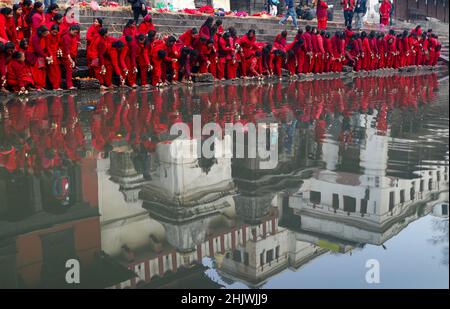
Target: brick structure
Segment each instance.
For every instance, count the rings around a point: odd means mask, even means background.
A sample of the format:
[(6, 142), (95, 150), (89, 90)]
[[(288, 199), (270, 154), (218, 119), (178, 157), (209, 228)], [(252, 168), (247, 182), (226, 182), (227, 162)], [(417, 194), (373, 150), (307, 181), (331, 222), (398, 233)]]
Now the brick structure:
[(406, 20), (423, 19), (426, 17), (431, 17), (447, 23), (449, 22), (449, 0), (394, 0), (395, 8), (395, 15), (397, 19), (402, 20)]

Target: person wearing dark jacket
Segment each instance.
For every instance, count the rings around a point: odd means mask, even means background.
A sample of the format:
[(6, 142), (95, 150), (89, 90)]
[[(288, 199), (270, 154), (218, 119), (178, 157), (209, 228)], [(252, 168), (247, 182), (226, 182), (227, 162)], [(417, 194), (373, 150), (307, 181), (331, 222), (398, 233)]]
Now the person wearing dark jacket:
[(355, 17), (355, 29), (357, 30), (361, 30), (363, 26), (363, 19), (367, 12), (367, 0), (356, 0), (355, 3), (354, 15)]
[(134, 19), (137, 25), (139, 18), (139, 16), (145, 17), (147, 14), (146, 1), (144, 0), (128, 0), (132, 8)]
[(285, 0), (286, 7), (286, 11), (287, 10), (285, 15), (279, 23), (279, 24), (284, 25), (288, 18), (291, 16), (295, 28), (298, 29), (298, 25), (297, 20), (294, 3), (294, 0)]

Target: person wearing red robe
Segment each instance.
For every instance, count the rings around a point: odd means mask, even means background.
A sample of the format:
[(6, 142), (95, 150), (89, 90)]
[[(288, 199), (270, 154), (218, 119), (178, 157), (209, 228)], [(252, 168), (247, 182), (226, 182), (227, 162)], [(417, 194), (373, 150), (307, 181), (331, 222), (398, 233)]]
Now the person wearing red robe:
[(180, 51), (179, 72), (179, 78), (181, 78), (181, 82), (189, 84), (192, 83), (192, 77), (193, 69), (199, 67), (199, 50), (194, 50), (187, 47), (182, 47)]
[(347, 46), (347, 51), (346, 56), (348, 61), (350, 65), (352, 65), (354, 70), (357, 72), (361, 70), (362, 66), (363, 60), (361, 56), (362, 55), (362, 51), (358, 43), (358, 35), (354, 34), (352, 38), (350, 40)]
[(352, 37), (355, 33), (353, 30), (351, 25), (350, 25), (346, 27), (344, 31), (345, 39), (345, 44), (347, 45)]
[(368, 37), (370, 49), (372, 52), (370, 62), (369, 70), (375, 70), (379, 68), (378, 66), (379, 64), (379, 52), (378, 48), (377, 39), (375, 31), (371, 31)]
[(22, 6), (19, 4), (14, 4), (13, 7), (13, 16), (15, 27), (16, 27), (17, 39), (20, 42), (24, 37), (25, 39), (25, 28), (26, 26), (25, 17)]
[(247, 68), (249, 67), (249, 63), (248, 60), (258, 49), (256, 37), (256, 32), (254, 29), (250, 29), (247, 33), (238, 40), (237, 43), (240, 47), (242, 49), (241, 72), (241, 76), (243, 77), (247, 76)]
[[(233, 57), (233, 61), (230, 62), (228, 68), (227, 66), (228, 74), (230, 79), (237, 79), (238, 77), (238, 70), (241, 66), (243, 60), (243, 53), (242, 49), (238, 43), (240, 38), (239, 37), (235, 28), (231, 26), (228, 30), (228, 33), (230, 33), (230, 46), (231, 46), (235, 49)], [(258, 68), (260, 65), (261, 57), (255, 57), (256, 61), (258, 62), (257, 64)], [(261, 51), (262, 50), (259, 43), (257, 45), (258, 47), (257, 51)]]
[(208, 40), (208, 41), (200, 46), (198, 62), (199, 62), (199, 73), (201, 74), (208, 73), (211, 63), (211, 56), (214, 52), (214, 44), (213, 40)]
[(374, 55), (371, 49), (369, 39), (366, 32), (362, 31), (360, 36), (362, 45), (362, 62), (361, 69), (365, 71), (369, 71), (371, 68), (371, 63), (374, 57)]
[(316, 14), (318, 24), (317, 26), (318, 30), (325, 30), (327, 29), (328, 15), (328, 4), (323, 0), (317, 0), (316, 7), (317, 5)]
[(274, 41), (273, 48), (285, 51), (286, 50), (287, 42), (287, 31), (282, 31), (281, 33), (277, 35)]
[(400, 56), (400, 67), (404, 67), (409, 65), (409, 61), (411, 54), (411, 50), (410, 41), (407, 30), (406, 30), (402, 33), (401, 40), (401, 48), (399, 58)]
[(441, 48), (441, 44), (438, 39), (438, 37), (435, 33), (431, 33), (428, 40), (428, 44), (429, 56), (428, 65), (435, 66), (436, 66), (440, 55)]
[(24, 18), (23, 30), (24, 36), (25, 38), (30, 39), (31, 35), (31, 25), (29, 20), (29, 16), (31, 12), (33, 9), (34, 4), (32, 0), (24, 0), (19, 3), (19, 5), (22, 9), (22, 14)]
[(296, 74), (297, 68), (297, 61), (295, 49), (297, 47), (296, 44), (298, 44), (298, 41), (294, 41), (292, 42), (286, 46), (287, 59), (286, 66), (290, 76), (294, 76)]
[(60, 35), (63, 36), (64, 36), (66, 32), (70, 31), (70, 27), (74, 25), (79, 25), (75, 17), (75, 11), (73, 7), (70, 6), (66, 8), (62, 22), (60, 24)]
[(380, 33), (377, 35), (377, 39), (378, 59), (378, 67), (379, 69), (383, 69), (386, 68), (387, 54), (387, 44), (385, 40), (384, 39), (384, 33)]
[(59, 13), (59, 8), (58, 4), (54, 3), (52, 4), (48, 7), (46, 12), (44, 16), (45, 16), (45, 23), (47, 24), (52, 21), (52, 20), (55, 16), (55, 15)]
[(212, 50), (210, 54), (210, 60), (209, 58), (210, 63), (209, 68), (209, 72), (213, 75), (216, 80), (218, 75), (217, 72), (217, 68), (219, 60), (219, 57), (217, 48), (215, 43), (213, 39), (205, 40), (207, 39), (201, 38), (200, 39), (200, 40), (204, 39), (204, 43), (209, 44), (206, 42), (208, 42), (212, 41), (213, 43)]
[(415, 34), (418, 38), (419, 37), (422, 35), (423, 31), (421, 25), (417, 25), (414, 29), (411, 30), (411, 34)]
[(80, 27), (77, 25), (72, 25), (67, 33), (63, 35), (61, 40), (62, 60), (62, 64), (64, 67), (66, 74), (66, 85), (68, 90), (77, 89), (73, 85), (72, 75), (73, 73), (73, 68), (75, 67), (76, 53), (74, 53), (74, 45), (77, 46), (78, 44), (78, 39), (80, 31)]
[[(306, 57), (306, 45), (303, 39), (303, 30), (299, 29), (297, 32), (296, 36), (294, 38), (294, 42), (298, 44), (294, 46), (294, 50), (296, 54), (297, 61), (297, 74), (301, 74), (303, 73), (305, 57)], [(301, 44), (298, 43), (301, 41)]]
[(341, 2), (340, 3), (343, 9), (344, 13), (345, 25), (346, 27), (350, 25), (351, 27), (353, 18), (355, 6), (355, 0), (341, 0)]
[(408, 37), (410, 49), (410, 52), (408, 60), (408, 65), (412, 66), (416, 66), (417, 54), (417, 53), (419, 49), (419, 44), (417, 36), (415, 33), (410, 33)]
[(146, 37), (144, 34), (140, 34), (136, 36), (135, 42), (137, 50), (136, 61), (139, 70), (141, 86), (146, 87), (148, 86), (148, 82), (147, 75), (149, 71), (151, 71), (152, 67), (148, 55), (146, 43)]
[(34, 86), (34, 82), (33, 77), (29, 68), (25, 62), (25, 56), (23, 52), (14, 52), (12, 59), (8, 65), (6, 79), (7, 84), (14, 92), (29, 90)]
[(123, 42), (124, 41), (118, 40), (114, 42), (113, 42), (108, 52), (113, 68), (113, 72), (120, 78), (121, 84), (122, 86), (125, 82), (126, 74), (128, 74), (128, 70), (125, 61), (127, 53), (127, 48)]
[(341, 72), (343, 67), (343, 63), (345, 52), (345, 41), (344, 34), (338, 31), (335, 34), (331, 39), (333, 52), (332, 65), (331, 65), (333, 73), (334, 72)]
[(219, 59), (217, 51), (215, 47), (214, 40), (211, 39), (207, 40), (203, 37), (200, 37), (195, 47), (199, 52), (198, 58), (199, 72), (197, 73), (203, 74), (208, 72), (212, 74), (215, 79), (217, 79), (217, 67)]
[(162, 81), (165, 82), (167, 81), (167, 76), (170, 76), (169, 81), (173, 83), (178, 83), (179, 63), (178, 64), (180, 53), (179, 55), (179, 50), (175, 43), (176, 43), (175, 37), (169, 36), (165, 41), (164, 48), (166, 52), (166, 56), (161, 66), (162, 72)]
[(59, 29), (63, 19), (63, 15), (62, 15), (58, 13), (54, 15), (50, 20), (46, 21), (46, 24), (45, 24), (50, 30), (53, 25), (58, 25)]
[(423, 55), (424, 57), (423, 50), (423, 39), (421, 34), (420, 36), (414, 35), (415, 37), (415, 41), (414, 45), (415, 55), (414, 64), (417, 66), (419, 66), (423, 64)]
[(139, 25), (137, 29), (137, 34), (142, 34), (146, 35), (151, 31), (152, 31), (156, 30), (154, 25), (152, 21), (152, 18), (150, 14), (147, 14)]
[(19, 42), (17, 38), (17, 36), (16, 27), (12, 8), (7, 7), (0, 9), (0, 39), (2, 39), (6, 41), (11, 41), (17, 46)]
[(163, 82), (162, 75), (163, 74), (162, 65), (167, 55), (166, 52), (164, 44), (159, 44), (154, 46), (152, 50), (151, 59), (153, 68), (152, 73), (152, 80), (151, 84), (154, 86), (161, 86)]
[(429, 58), (429, 41), (426, 33), (422, 33), (421, 39), (419, 41), (419, 45), (422, 51), (422, 55), (421, 59), (418, 59), (420, 65), (427, 65), (427, 62)]
[(319, 73), (319, 74), (323, 73), (324, 69), (325, 53), (323, 42), (323, 39), (324, 31), (322, 31), (323, 33), (318, 34), (316, 29), (314, 36), (314, 44), (316, 49), (315, 54), (315, 60), (316, 64), (314, 69), (314, 73)]
[(329, 32), (326, 32), (324, 36), (323, 37), (323, 43), (325, 55), (324, 58), (324, 72), (326, 73), (331, 72), (332, 59), (333, 51), (332, 47), (331, 36)]
[(220, 36), (224, 34), (223, 21), (220, 19), (218, 19), (214, 24), (215, 30), (216, 28), (216, 33)]
[(134, 38), (137, 32), (136, 24), (134, 20), (133, 19), (129, 19), (126, 24), (123, 30), (123, 37), (129, 36), (133, 38)]
[(35, 85), (38, 90), (44, 89), (46, 86), (46, 65), (49, 60), (50, 56), (47, 49), (46, 42), (46, 38), (49, 34), (49, 29), (45, 26), (40, 26), (32, 37), (30, 42), (29, 49), (33, 56), (34, 57), (32, 70), (34, 81), (35, 79)]
[(89, 47), (95, 40), (99, 35), (99, 30), (102, 28), (103, 24), (103, 20), (104, 19), (96, 17), (98, 18), (94, 18), (92, 25), (88, 28), (86, 35), (86, 48), (88, 49)]
[(47, 66), (47, 72), (48, 78), (53, 89), (54, 90), (60, 90), (61, 81), (61, 77), (60, 62), (58, 56), (58, 51), (60, 48), (61, 39), (59, 33), (59, 29), (58, 25), (53, 25), (50, 30), (50, 34), (46, 38), (46, 44), (47, 50), (51, 58), (52, 58), (50, 62)]
[(151, 57), (152, 49), (156, 44), (157, 41), (156, 36), (157, 32), (154, 30), (150, 30), (146, 36), (146, 49), (148, 57), (149, 58), (151, 64)]
[(262, 47), (258, 47), (258, 48), (252, 56), (248, 61), (249, 63), (248, 72), (248, 76), (252, 77), (256, 77), (259, 78), (262, 74)]
[(402, 61), (403, 45), (402, 34), (397, 34), (396, 37), (396, 41), (395, 39), (397, 52), (395, 59), (395, 67), (398, 68), (402, 67)]
[(212, 38), (212, 29), (214, 20), (212, 17), (208, 17), (207, 19), (201, 27), (199, 31), (199, 33), (200, 37), (204, 37), (207, 41), (208, 40)]
[(226, 72), (226, 70), (229, 74), (229, 67), (235, 64), (232, 62), (235, 61), (234, 52), (235, 54), (234, 45), (233, 47), (229, 32), (226, 32), (220, 37), (219, 42), (219, 47), (218, 51), (219, 55), (219, 60), (217, 68), (218, 74), (217, 72), (217, 77), (219, 80), (223, 80), (227, 77), (231, 79), (235, 79), (235, 76), (226, 76)]
[(135, 38), (134, 38), (130, 36), (125, 36), (125, 41), (127, 53), (126, 55), (125, 62), (127, 66), (126, 84), (129, 86), (134, 88), (137, 87), (136, 81), (137, 79), (138, 68), (137, 61), (138, 49), (139, 49), (137, 44)]
[(382, 2), (379, 7), (380, 19), (380, 28), (383, 32), (386, 25), (387, 27), (389, 24), (390, 17), (392, 6), (390, 0), (382, 0)]
[(45, 25), (45, 21), (44, 10), (45, 8), (42, 2), (35, 2), (33, 8), (33, 9), (28, 16), (28, 18), (27, 22), (29, 23), (31, 30), (31, 36), (33, 36), (37, 31), (37, 29), (44, 25)]
[(396, 38), (394, 30), (390, 30), (388, 34), (385, 36), (386, 48), (386, 66), (389, 68), (397, 68), (397, 64), (396, 60), (398, 51), (397, 50)]
[(316, 71), (319, 67), (320, 66), (319, 51), (317, 37), (318, 36), (317, 29), (316, 27), (312, 27), (310, 32), (311, 36), (312, 59), (313, 60), (311, 64), (311, 73), (316, 73)]
[(312, 42), (312, 30), (311, 26), (307, 25), (305, 28), (305, 30), (302, 34), (301, 38), (303, 39), (305, 45), (306, 55), (304, 62), (303, 61), (304, 65), (303, 72), (304, 74), (308, 74), (312, 73), (314, 65), (314, 54)]
[(7, 66), (10, 61), (15, 50), (15, 45), (11, 42), (6, 42), (4, 45), (0, 40), (0, 92), (8, 93), (6, 92), (8, 92), (5, 87), (6, 85), (6, 78)]
[(181, 35), (180, 35), (178, 39), (179, 43), (181, 43), (182, 46), (180, 47), (188, 47), (192, 49), (194, 49), (194, 45), (198, 39), (198, 32), (197, 28), (193, 28), (188, 30)]
[(99, 80), (102, 89), (107, 89), (105, 88), (112, 86), (109, 83), (109, 70), (106, 69), (106, 62), (105, 60), (106, 54), (110, 46), (110, 40), (108, 37), (108, 29), (104, 28), (100, 28), (98, 37), (92, 42), (87, 50), (87, 58), (91, 60), (88, 64), (90, 70), (93, 74), (95, 78)]

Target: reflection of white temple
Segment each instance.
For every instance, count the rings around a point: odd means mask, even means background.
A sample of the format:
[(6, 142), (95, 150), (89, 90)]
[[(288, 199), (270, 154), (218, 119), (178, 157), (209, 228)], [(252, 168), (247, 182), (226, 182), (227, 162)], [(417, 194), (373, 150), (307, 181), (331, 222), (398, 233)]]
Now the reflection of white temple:
[[(328, 169), (316, 171), (311, 179), (306, 180), (300, 190), (289, 197), (289, 207), (293, 209), (294, 214), (301, 216), (301, 229), (362, 243), (380, 244), (399, 232), (401, 229), (420, 215), (420, 211), (411, 205), (418, 206), (422, 204), (429, 208), (439, 200), (444, 200), (449, 197), (437, 194), (448, 189), (448, 167), (441, 165), (424, 168), (414, 173), (415, 177), (409, 179), (387, 176), (386, 172), (388, 157), (388, 135), (378, 135), (376, 129), (371, 125), (373, 116), (364, 115), (360, 124), (364, 129), (365, 138), (359, 148), (359, 160), (362, 170), (362, 174), (337, 170), (340, 161), (339, 146), (330, 141), (324, 144), (323, 151), (323, 157)], [(433, 200), (431, 204), (426, 203)]]
[(444, 202), (438, 203), (434, 206), (432, 211), (432, 215), (436, 217), (448, 218), (449, 214), (449, 208), (448, 197), (446, 202)]
[[(158, 144), (156, 155), (156, 169), (152, 175), (152, 180), (143, 187), (140, 196), (144, 201), (144, 206), (151, 214), (164, 219), (174, 221), (184, 221), (208, 215), (232, 206), (232, 195), (234, 191), (234, 185), (231, 173), (231, 158), (227, 158), (224, 153), (211, 159), (199, 159), (188, 155), (197, 144), (196, 139), (190, 140), (179, 140)], [(179, 145), (178, 151), (184, 155), (179, 156), (171, 152)], [(221, 146), (219, 141), (217, 147)]]
[(133, 151), (127, 146), (123, 146), (115, 148), (110, 154), (110, 167), (109, 172), (111, 176), (111, 180), (120, 185), (119, 191), (123, 194), (125, 201), (133, 203), (138, 202), (139, 197), (138, 196), (140, 190), (144, 184), (148, 182), (143, 176), (143, 174), (139, 174), (136, 170), (134, 166), (132, 161)]
[(296, 269), (300, 267), (316, 257), (326, 252), (327, 250), (311, 243), (298, 239), (296, 233), (282, 227), (278, 227), (278, 219), (274, 219), (273, 225), (264, 222), (250, 227), (251, 236), (247, 242), (241, 244), (234, 249), (227, 252), (219, 270), (220, 274), (224, 277), (235, 281), (239, 281), (243, 282), (250, 287), (260, 287), (271, 277), (289, 268)]
[[(142, 208), (142, 200), (136, 199), (125, 199), (121, 188), (124, 185), (117, 181), (119, 174), (124, 175), (132, 175), (127, 177), (121, 176), (122, 180), (139, 177), (132, 173), (129, 164), (124, 164), (120, 172), (117, 162), (112, 168), (110, 161), (114, 163), (117, 159), (113, 159), (114, 154), (112, 158), (100, 159), (97, 160), (98, 194), (98, 200), (100, 215), (102, 234), (102, 250), (113, 257), (117, 257), (121, 255), (123, 245), (127, 245), (131, 250), (139, 250), (150, 246), (149, 235), (160, 235), (164, 228), (156, 221), (151, 219), (148, 214), (148, 211)], [(122, 160), (122, 162), (127, 162), (127, 160)]]

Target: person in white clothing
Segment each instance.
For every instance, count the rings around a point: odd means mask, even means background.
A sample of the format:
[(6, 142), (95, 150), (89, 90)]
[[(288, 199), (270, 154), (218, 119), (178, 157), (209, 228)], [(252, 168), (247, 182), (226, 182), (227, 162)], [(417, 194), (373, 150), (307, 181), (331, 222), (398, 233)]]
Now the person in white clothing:
[(268, 0), (269, 10), (269, 14), (273, 16), (277, 16), (278, 14), (278, 8), (279, 0)]

